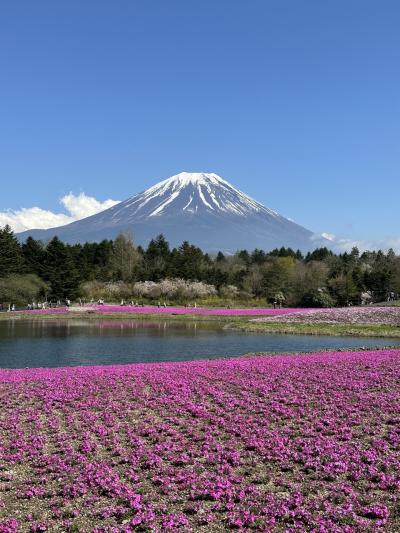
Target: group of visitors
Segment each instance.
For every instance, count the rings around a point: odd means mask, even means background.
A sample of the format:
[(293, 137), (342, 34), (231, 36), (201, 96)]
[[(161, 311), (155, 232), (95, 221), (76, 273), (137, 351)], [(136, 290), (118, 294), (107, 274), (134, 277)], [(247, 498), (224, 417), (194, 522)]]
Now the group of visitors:
[[(131, 307), (137, 307), (137, 308), (141, 307), (145, 307), (145, 304), (143, 303), (139, 303), (138, 301), (134, 301), (132, 300), (128, 303), (123, 299), (121, 299), (120, 306), (125, 306), (129, 305)], [(157, 306), (158, 308), (163, 307), (167, 307), (167, 303), (164, 301), (162, 305), (160, 301), (159, 300)]]
[(68, 307), (71, 305), (71, 302), (68, 298), (63, 301), (59, 300), (55, 301), (56, 302), (50, 301), (41, 302), (35, 303), (37, 302), (28, 303), (27, 308), (28, 310), (41, 309), (48, 309), (60, 307), (64, 305)]
[[(60, 307), (62, 306), (71, 307), (71, 302), (68, 298), (62, 301), (60, 300), (56, 301), (46, 301), (40, 302), (42, 301), (28, 303), (25, 307), (25, 309), (30, 310), (42, 310)], [(0, 312), (2, 311), (13, 312), (17, 310), (17, 305), (11, 302), (6, 304), (0, 302)], [(18, 308), (22, 309), (23, 307)]]
[(51, 302), (31, 302), (33, 303), (28, 303), (27, 308), (28, 310), (39, 309), (44, 309), (48, 308), (52, 306)]

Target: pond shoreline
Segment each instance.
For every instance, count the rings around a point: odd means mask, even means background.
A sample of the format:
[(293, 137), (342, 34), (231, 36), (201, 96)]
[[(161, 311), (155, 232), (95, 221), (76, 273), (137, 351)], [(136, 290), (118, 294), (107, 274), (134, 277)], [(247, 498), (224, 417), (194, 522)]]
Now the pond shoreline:
[(318, 323), (314, 324), (298, 322), (287, 323), (281, 322), (254, 321), (254, 317), (247, 317), (242, 315), (232, 316), (198, 314), (150, 313), (142, 314), (130, 312), (106, 312), (102, 313), (94, 312), (75, 312), (36, 314), (21, 312), (13, 313), (0, 313), (0, 321), (45, 320), (51, 321), (60, 319), (73, 321), (78, 319), (93, 320), (123, 320), (127, 319), (149, 321), (157, 319), (180, 322), (211, 322), (220, 325), (222, 329), (252, 333), (294, 335), (318, 335), (358, 337), (384, 337), (400, 338), (400, 326), (384, 324), (356, 324), (352, 323), (344, 324)]
[(393, 348), (400, 348), (398, 337), (385, 338), (358, 336), (297, 335), (242, 331), (238, 328), (233, 328), (215, 317), (211, 320), (169, 320), (162, 318), (143, 319), (142, 317), (118, 319), (101, 317), (95, 320), (82, 319), (68, 320), (59, 317), (50, 319), (20, 319), (0, 322), (0, 367), (7, 368), (43, 367), (50, 368), (68, 366), (103, 365), (194, 360), (209, 360), (249, 357), (253, 355), (292, 354), (339, 351), (369, 350)]
[(143, 366), (162, 366), (194, 364), (210, 363), (215, 364), (221, 363), (224, 364), (232, 361), (236, 361), (240, 363), (240, 359), (265, 358), (291, 358), (307, 356), (313, 356), (341, 354), (367, 354), (377, 352), (393, 353), (400, 356), (400, 346), (392, 345), (386, 346), (370, 346), (332, 348), (302, 351), (286, 351), (281, 353), (275, 352), (250, 352), (242, 355), (234, 356), (221, 356), (216, 358), (206, 357), (200, 359), (182, 360), (173, 360), (130, 362), (124, 363), (96, 364), (90, 364), (55, 367), (38, 366), (38, 367), (0, 367), (0, 383), (2, 382), (1, 378), (10, 374), (23, 372), (28, 375), (33, 372), (38, 371), (47, 373), (70, 372), (75, 370), (85, 372), (92, 370), (106, 370), (111, 372), (113, 369), (128, 370), (136, 367), (139, 369)]

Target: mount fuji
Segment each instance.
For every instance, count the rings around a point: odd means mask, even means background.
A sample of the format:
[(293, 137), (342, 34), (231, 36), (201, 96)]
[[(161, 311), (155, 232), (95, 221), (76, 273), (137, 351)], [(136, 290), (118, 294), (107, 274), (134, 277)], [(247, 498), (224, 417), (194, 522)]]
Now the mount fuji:
[(283, 246), (306, 251), (313, 249), (325, 239), (316, 240), (313, 233), (254, 200), (214, 173), (194, 173), (182, 172), (156, 184), (148, 189), (99, 213), (63, 226), (45, 230), (29, 230), (19, 234), (19, 239), (23, 240), (30, 236), (45, 242), (56, 235), (66, 243), (91, 242), (115, 238), (120, 232), (129, 231), (133, 233), (136, 244), (146, 245), (151, 239), (162, 232), (172, 246), (178, 246), (185, 240), (211, 252), (220, 250), (230, 252), (242, 249), (251, 250), (257, 248), (268, 250)]

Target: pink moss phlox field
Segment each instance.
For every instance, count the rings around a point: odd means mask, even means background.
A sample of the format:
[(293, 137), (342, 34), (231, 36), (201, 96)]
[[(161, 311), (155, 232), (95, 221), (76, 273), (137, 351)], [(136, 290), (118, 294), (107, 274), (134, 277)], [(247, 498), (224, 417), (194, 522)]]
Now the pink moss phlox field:
[(378, 324), (400, 326), (400, 307), (372, 307), (367, 306), (363, 307), (357, 307), (335, 308), (324, 309), (304, 310), (294, 313), (289, 316), (274, 316), (259, 320), (289, 323), (298, 322), (306, 324), (316, 324), (320, 323), (329, 324), (352, 324), (356, 325), (365, 324)]
[[(34, 315), (38, 315), (59, 314), (63, 314), (68, 312), (68, 308), (66, 307), (57, 307), (57, 308), (35, 309), (22, 311), (22, 313), (27, 314)], [(17, 315), (21, 313), (21, 311), (15, 311), (17, 312), (12, 312), (10, 315), (11, 317)]]
[(284, 315), (301, 311), (301, 309), (289, 308), (274, 309), (272, 308), (236, 308), (232, 309), (222, 308), (212, 308), (192, 307), (188, 308), (182, 307), (162, 307), (148, 306), (141, 308), (142, 307), (126, 306), (116, 306), (106, 305), (104, 306), (96, 306), (95, 308), (97, 312), (127, 312), (143, 314), (176, 314), (181, 315), (190, 314), (195, 315), (218, 316), (265, 316)]
[(177, 363), (154, 363), (120, 366), (0, 371), (0, 532), (71, 531), (102, 533), (141, 531), (223, 531), (227, 529), (287, 532), (316, 532), (400, 531), (399, 499), (400, 479), (400, 349), (288, 356), (256, 357)]
[[(290, 308), (272, 309), (274, 308), (233, 308), (235, 309), (219, 308), (185, 307), (143, 306), (145, 307), (112, 305), (92, 305), (81, 309), (84, 311), (94, 311), (97, 313), (117, 313), (150, 314), (198, 315), (213, 316), (268, 316), (283, 315), (305, 311), (304, 309)], [(72, 310), (66, 308), (50, 308), (52, 309), (24, 311), (24, 313), (37, 314), (50, 314), (65, 313)]]

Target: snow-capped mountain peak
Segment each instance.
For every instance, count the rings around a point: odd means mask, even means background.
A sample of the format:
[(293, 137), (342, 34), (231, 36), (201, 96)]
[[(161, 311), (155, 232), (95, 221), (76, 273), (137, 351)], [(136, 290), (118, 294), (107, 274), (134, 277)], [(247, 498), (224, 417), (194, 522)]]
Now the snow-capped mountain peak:
[(120, 204), (118, 211), (128, 208), (136, 218), (144, 219), (150, 217), (155, 217), (179, 211), (187, 213), (209, 212), (230, 214), (244, 216), (256, 213), (266, 213), (272, 216), (278, 216), (276, 212), (265, 207), (233, 186), (215, 173), (190, 172), (182, 172), (158, 183), (139, 194)]
[(230, 251), (259, 248), (266, 250), (277, 247), (286, 246), (307, 251), (317, 246), (313, 233), (264, 206), (235, 187), (215, 173), (193, 172), (181, 172), (108, 209), (65, 226), (47, 230), (31, 230), (20, 235), (21, 240), (30, 235), (45, 241), (56, 235), (68, 243), (82, 242), (114, 238), (122, 231), (132, 231), (136, 243), (144, 246), (154, 237), (163, 233), (172, 246), (178, 246), (186, 240), (208, 251)]

